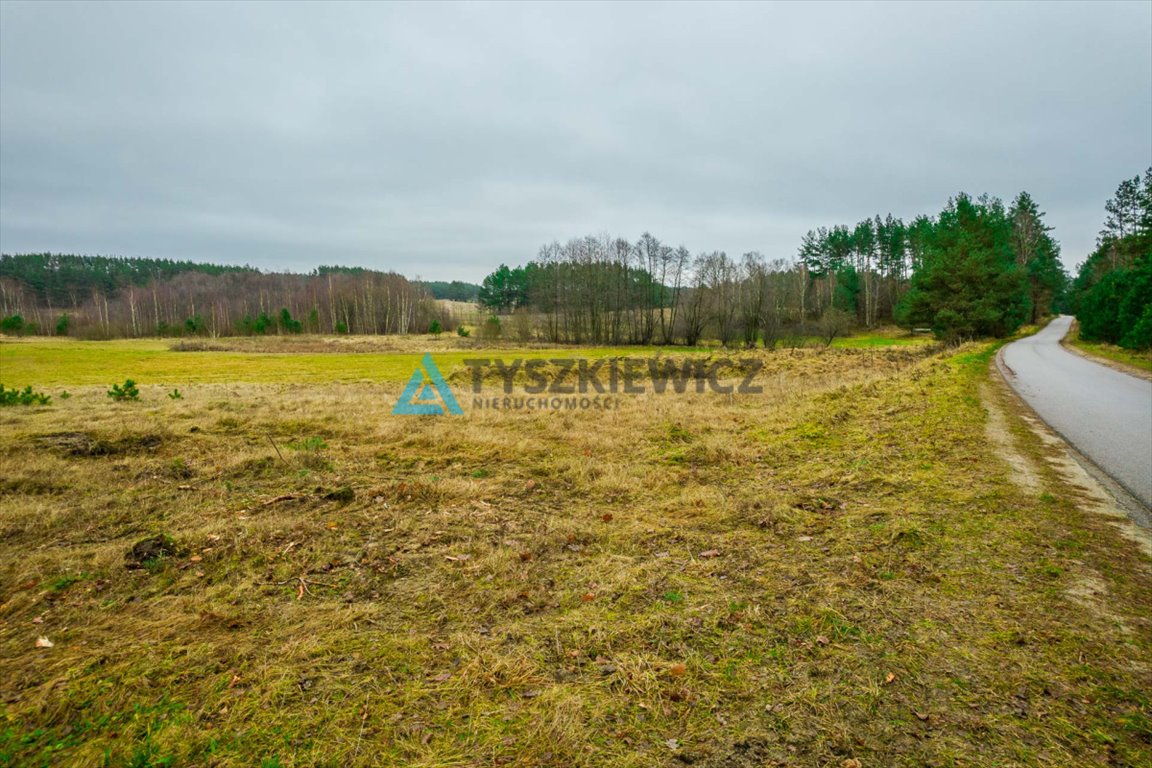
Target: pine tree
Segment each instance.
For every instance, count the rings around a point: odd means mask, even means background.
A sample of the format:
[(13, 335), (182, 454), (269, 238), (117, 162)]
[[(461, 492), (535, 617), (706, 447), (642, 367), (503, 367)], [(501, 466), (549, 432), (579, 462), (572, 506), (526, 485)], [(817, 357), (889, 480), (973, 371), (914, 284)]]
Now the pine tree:
[(1051, 312), (1053, 303), (1063, 292), (1067, 282), (1067, 276), (1059, 259), (1059, 246), (1049, 234), (1052, 228), (1046, 225), (1043, 220), (1044, 215), (1027, 192), (1021, 192), (1014, 201), (1008, 213), (1012, 227), (1012, 247), (1016, 257), (1016, 264), (1027, 276), (1031, 306), (1031, 322), (1035, 323), (1041, 315)]
[(1152, 348), (1152, 167), (1142, 176), (1121, 182), (1115, 197), (1106, 202), (1107, 218), (1098, 249), (1080, 266), (1071, 299), (1080, 325), (1082, 338), (1109, 342), (1133, 349)]
[(1141, 180), (1139, 175), (1131, 179), (1125, 179), (1119, 184), (1114, 197), (1106, 202), (1105, 209), (1108, 215), (1105, 221), (1104, 229), (1100, 232), (1100, 242), (1103, 243), (1109, 240), (1120, 239), (1135, 232), (1142, 219), (1142, 203), (1145, 196), (1141, 186)]
[(1012, 226), (1001, 201), (985, 197), (977, 200), (962, 194), (948, 203), (929, 233), (924, 234), (922, 268), (913, 276), (911, 287), (898, 306), (898, 317), (903, 324), (931, 326), (938, 337), (951, 341), (987, 336), (1005, 336), (1011, 334), (1028, 318), (1030, 306), (1028, 286), (1024, 272), (1017, 266), (1011, 242)]

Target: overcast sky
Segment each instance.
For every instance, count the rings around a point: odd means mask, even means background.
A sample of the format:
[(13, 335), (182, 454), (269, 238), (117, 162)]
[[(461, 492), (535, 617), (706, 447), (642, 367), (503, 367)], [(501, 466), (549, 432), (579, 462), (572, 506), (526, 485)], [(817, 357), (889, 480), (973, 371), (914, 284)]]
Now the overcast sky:
[(605, 232), (634, 239), (646, 229), (672, 245), (792, 257), (805, 230), (890, 212), (901, 217), (937, 212), (957, 190), (1009, 198), (1026, 188), (1046, 212), (1071, 267), (1090, 251), (1115, 185), (1152, 164), (1152, 3), (806, 5), (776, 4), (331, 4), (17, 3), (0, 2), (0, 251), (46, 251), (183, 258), (306, 272), (318, 264), (362, 265), (432, 279), (478, 280), (500, 262), (526, 263), (546, 241)]

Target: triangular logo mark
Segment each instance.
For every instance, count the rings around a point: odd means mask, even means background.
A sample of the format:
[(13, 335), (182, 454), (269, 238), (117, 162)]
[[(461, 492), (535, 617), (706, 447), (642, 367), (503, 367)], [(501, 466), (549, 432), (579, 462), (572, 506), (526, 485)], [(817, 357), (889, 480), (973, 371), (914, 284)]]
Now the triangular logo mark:
[(426, 353), (414, 371), (392, 412), (395, 415), (463, 415), (463, 411), (456, 400), (430, 355)]

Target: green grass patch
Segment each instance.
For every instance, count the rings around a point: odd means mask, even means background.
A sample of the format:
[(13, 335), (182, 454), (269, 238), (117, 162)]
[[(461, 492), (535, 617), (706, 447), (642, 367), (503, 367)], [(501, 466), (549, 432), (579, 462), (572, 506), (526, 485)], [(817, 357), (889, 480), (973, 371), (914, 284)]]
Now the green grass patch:
[(1109, 343), (1089, 341), (1080, 338), (1078, 326), (1065, 337), (1065, 343), (1072, 346), (1088, 355), (1135, 368), (1148, 373), (1152, 373), (1152, 350), (1130, 350)]
[[(104, 385), (130, 377), (139, 385), (162, 385), (169, 396), (176, 386), (201, 383), (305, 383), (406, 382), (426, 351), (430, 351), (443, 376), (467, 376), (464, 359), (488, 358), (521, 359), (641, 357), (715, 354), (716, 348), (644, 347), (489, 348), (369, 352), (284, 352), (238, 351), (229, 348), (228, 340), (206, 345), (205, 351), (175, 351), (170, 340), (153, 339), (99, 341), (47, 338), (0, 341), (0, 381), (9, 384), (32, 382), (37, 386), (63, 386)], [(856, 349), (925, 345), (931, 341), (922, 337), (902, 337), (893, 333), (840, 338), (833, 343), (835, 348)], [(405, 338), (404, 345), (410, 349), (415, 342)], [(738, 357), (742, 351), (734, 348), (730, 354)]]

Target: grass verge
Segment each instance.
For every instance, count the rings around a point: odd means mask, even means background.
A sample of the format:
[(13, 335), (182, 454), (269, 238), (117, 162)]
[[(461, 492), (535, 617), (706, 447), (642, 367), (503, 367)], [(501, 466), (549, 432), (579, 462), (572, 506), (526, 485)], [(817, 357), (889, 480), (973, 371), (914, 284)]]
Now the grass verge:
[(1109, 343), (1089, 341), (1080, 338), (1078, 324), (1074, 324), (1072, 329), (1065, 338), (1063, 343), (1083, 353), (1087, 356), (1096, 358), (1108, 363), (1119, 364), (1122, 369), (1141, 372), (1145, 374), (1152, 374), (1152, 350), (1142, 351), (1126, 349)]

